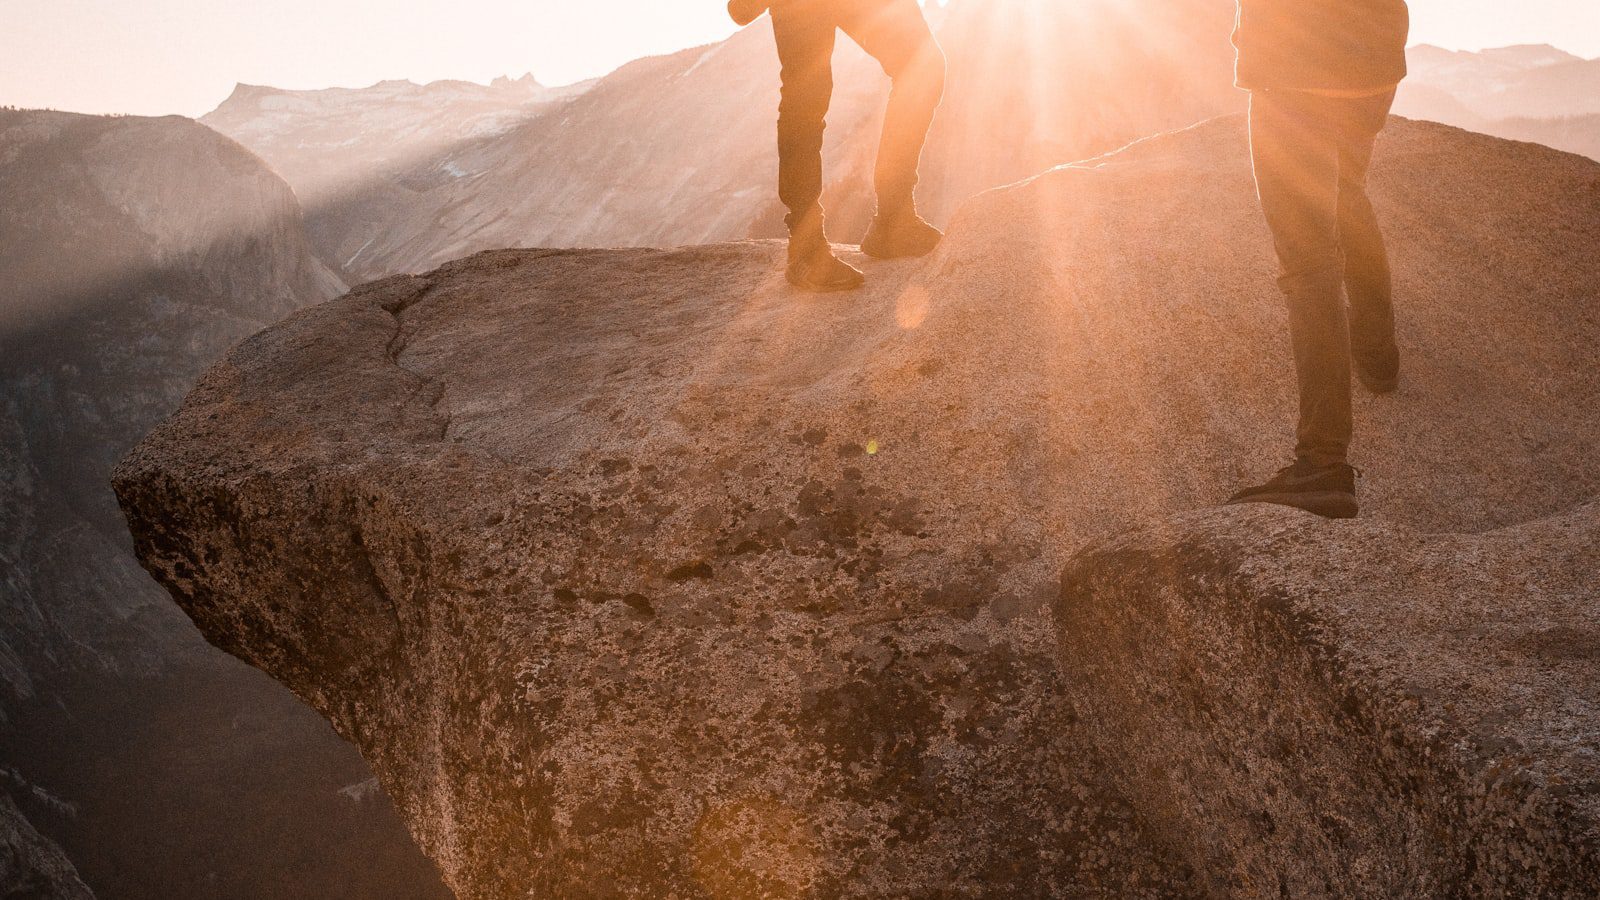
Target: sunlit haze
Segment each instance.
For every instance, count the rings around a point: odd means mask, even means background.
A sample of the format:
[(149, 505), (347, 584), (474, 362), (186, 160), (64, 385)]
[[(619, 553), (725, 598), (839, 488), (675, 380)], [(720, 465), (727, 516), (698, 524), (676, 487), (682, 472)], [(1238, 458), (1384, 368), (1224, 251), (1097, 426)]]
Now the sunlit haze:
[[(237, 82), (298, 89), (367, 85), (386, 78), (425, 81), (450, 78), (484, 82), (500, 75), (531, 73), (550, 86), (601, 75), (631, 59), (718, 40), (734, 31), (719, 0), (615, 0), (577, 3), (564, 0), (460, 0), (450, 3), (394, 3), (381, 0), (279, 0), (245, 4), (190, 0), (147, 0), (134, 4), (103, 0), (0, 0), (7, 45), (0, 57), (0, 104), (91, 112), (200, 115), (217, 105)], [(1413, 40), (1460, 50), (1524, 43), (1549, 43), (1587, 57), (1600, 56), (1600, 3), (1589, 0), (1413, 0)]]

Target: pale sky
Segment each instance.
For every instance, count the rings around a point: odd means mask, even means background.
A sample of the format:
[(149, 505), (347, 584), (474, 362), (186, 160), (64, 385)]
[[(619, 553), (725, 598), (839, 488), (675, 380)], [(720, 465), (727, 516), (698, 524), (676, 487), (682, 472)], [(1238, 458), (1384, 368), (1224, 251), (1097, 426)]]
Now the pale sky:
[[(447, 78), (486, 82), (497, 75), (531, 72), (545, 84), (558, 85), (602, 74), (631, 59), (719, 40), (734, 31), (721, 0), (460, 0), (400, 3), (383, 0), (0, 0), (0, 104), (91, 112), (200, 115), (218, 105), (238, 81), (299, 89), (366, 85), (395, 77), (421, 82)], [(1549, 43), (1586, 57), (1600, 57), (1600, 0), (1411, 0), (1415, 40), (1461, 50), (1520, 43)]]

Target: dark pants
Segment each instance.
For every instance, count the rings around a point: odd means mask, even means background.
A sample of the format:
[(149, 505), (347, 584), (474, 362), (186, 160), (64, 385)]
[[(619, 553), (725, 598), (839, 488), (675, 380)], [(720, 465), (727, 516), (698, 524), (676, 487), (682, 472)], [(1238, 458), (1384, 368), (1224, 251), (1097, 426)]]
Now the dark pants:
[(877, 163), (875, 182), (880, 214), (891, 215), (913, 209), (918, 167), (926, 137), (944, 90), (945, 60), (916, 0), (783, 0), (770, 11), (783, 75), (778, 127), (780, 199), (789, 210), (788, 222), (791, 232), (821, 225), (823, 180), (822, 153), (825, 123), (833, 89), (832, 62), (837, 30), (842, 30), (879, 62), (893, 81)]
[(1287, 300), (1300, 401), (1296, 456), (1322, 466), (1346, 462), (1352, 434), (1351, 387), (1352, 352), (1384, 351), (1394, 345), (1394, 323), (1390, 270), (1384, 242), (1365, 185), (1376, 138), (1386, 123), (1395, 93), (1359, 98), (1334, 98), (1294, 91), (1256, 91), (1251, 95), (1250, 138), (1258, 192), (1280, 261), (1280, 286)]

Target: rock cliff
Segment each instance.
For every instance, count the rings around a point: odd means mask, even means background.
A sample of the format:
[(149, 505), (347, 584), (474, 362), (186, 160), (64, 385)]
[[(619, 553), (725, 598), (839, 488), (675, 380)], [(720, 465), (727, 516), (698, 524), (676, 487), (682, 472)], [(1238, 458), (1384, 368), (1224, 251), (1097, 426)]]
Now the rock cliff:
[[(1060, 575), (1074, 553), (1127, 527), (1209, 504), (1281, 461), (1294, 409), (1284, 317), (1237, 119), (1223, 119), (981, 196), (958, 215), (945, 248), (925, 262), (869, 265), (870, 289), (843, 298), (796, 295), (782, 285), (778, 244), (750, 243), (665, 251), (497, 251), (362, 288), (249, 339), (204, 378), (182, 409), (122, 462), (114, 480), (143, 561), (213, 642), (287, 683), (358, 744), (459, 896), (719, 895), (1189, 895), (1215, 884), (1217, 863), (1171, 841), (1172, 813), (1109, 763), (1100, 724), (1075, 703), (1084, 675), (1057, 663)], [(1398, 119), (1381, 145), (1373, 189), (1394, 245), (1408, 373), (1403, 393), (1358, 403), (1369, 513), (1401, 529), (1477, 532), (1552, 516), (1595, 494), (1600, 274), (1600, 165), (1558, 152)]]
[(311, 256), (300, 226), (298, 205), (286, 185), (243, 148), (186, 119), (98, 118), (54, 112), (0, 111), (0, 189), (8, 200), (0, 231), (0, 447), (7, 463), (0, 489), (0, 556), (8, 565), (4, 604), (14, 612), (0, 642), (0, 658), (25, 659), (0, 685), (8, 701), (32, 696), (31, 679), (51, 668), (121, 669), (131, 674), (158, 670), (186, 654), (174, 643), (184, 623), (145, 581), (120, 542), (116, 504), (103, 482), (116, 458), (177, 404), (201, 372), (232, 343), (299, 307), (337, 295), (344, 286)]
[[(23, 813), (67, 852), (85, 881), (107, 895), (131, 898), (217, 893), (240, 897), (299, 893), (392, 896), (388, 884), (425, 885), (431, 869), (407, 839), (385, 797), (353, 804), (337, 790), (370, 777), (358, 757), (285, 690), (210, 648), (139, 567), (107, 481), (114, 461), (179, 404), (200, 373), (234, 342), (298, 308), (335, 296), (345, 288), (312, 254), (289, 186), (240, 145), (186, 118), (99, 117), (40, 111), (0, 110), (0, 522), (0, 771), (35, 788), (15, 793)], [(349, 877), (352, 856), (384, 861), (376, 876)]]
[(1217, 896), (1593, 896), (1600, 887), (1600, 589), (1600, 510), (1591, 505), (1548, 519), (1478, 535), (1431, 535), (1377, 520), (1333, 527), (1296, 512), (1268, 509), (1208, 511), (1136, 532), (1093, 549), (1069, 566), (1056, 612), (1069, 694), (1120, 780)]
[(72, 865), (55, 845), (37, 832), (7, 795), (0, 793), (0, 887), (8, 897), (33, 898), (40, 900), (93, 900), (94, 895), (83, 883)]

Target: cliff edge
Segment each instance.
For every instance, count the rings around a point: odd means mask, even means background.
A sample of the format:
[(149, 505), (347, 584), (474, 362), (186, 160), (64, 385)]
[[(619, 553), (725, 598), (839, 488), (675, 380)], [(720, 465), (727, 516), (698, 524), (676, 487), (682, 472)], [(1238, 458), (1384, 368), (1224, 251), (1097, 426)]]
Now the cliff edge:
[[(979, 197), (957, 219), (944, 249), (925, 262), (870, 265), (868, 291), (818, 299), (782, 285), (779, 244), (748, 243), (674, 250), (490, 251), (421, 276), (384, 280), (297, 315), (239, 346), (119, 468), (114, 478), (142, 559), (213, 642), (282, 679), (359, 746), (458, 895), (1173, 895), (1207, 890), (1218, 863), (1170, 840), (1172, 811), (1122, 774), (1058, 634), (1061, 574), (1075, 553), (1126, 528), (1210, 504), (1281, 461), (1294, 410), (1286, 327), (1238, 119), (1219, 120)], [(1482, 532), (1556, 515), (1596, 492), (1600, 326), (1600, 164), (1551, 151), (1400, 119), (1382, 141), (1373, 189), (1394, 246), (1408, 382), (1400, 395), (1359, 401), (1366, 502), (1372, 518), (1425, 532)]]
[(1084, 717), (1119, 783), (1159, 825), (1160, 839), (1205, 875), (1210, 894), (1265, 896), (1593, 896), (1600, 884), (1600, 583), (1600, 508), (1590, 504), (1555, 517), (1477, 535), (1431, 535), (1377, 520), (1332, 527), (1299, 513), (1269, 508), (1200, 511), (1120, 536), (1083, 554), (1068, 569), (1056, 610), (1071, 703)]
[(7, 794), (0, 792), (0, 884), (7, 896), (40, 900), (94, 900), (94, 895), (81, 879), (77, 871), (56, 844), (40, 834), (26, 818)]

